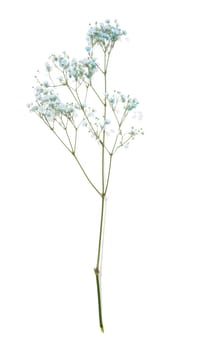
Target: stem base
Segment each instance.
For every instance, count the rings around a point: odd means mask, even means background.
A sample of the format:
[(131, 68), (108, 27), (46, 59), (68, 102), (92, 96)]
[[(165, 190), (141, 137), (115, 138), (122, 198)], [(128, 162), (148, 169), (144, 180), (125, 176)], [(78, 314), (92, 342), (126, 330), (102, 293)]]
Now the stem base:
[(99, 320), (99, 323), (101, 331), (104, 333), (104, 329), (102, 316), (102, 312), (101, 297), (100, 279), (100, 272), (98, 268), (95, 268), (94, 270), (96, 278), (97, 291), (98, 303)]

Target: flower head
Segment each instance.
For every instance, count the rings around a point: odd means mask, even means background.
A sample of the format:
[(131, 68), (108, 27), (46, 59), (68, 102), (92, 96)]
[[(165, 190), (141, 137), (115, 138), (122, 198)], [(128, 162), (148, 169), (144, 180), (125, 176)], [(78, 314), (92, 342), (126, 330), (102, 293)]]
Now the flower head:
[(103, 47), (111, 46), (123, 36), (126, 35), (126, 31), (123, 30), (119, 28), (119, 24), (116, 20), (113, 25), (111, 24), (109, 20), (107, 20), (103, 23), (95, 23), (95, 26), (90, 26), (89, 30), (87, 34), (87, 39), (89, 46), (92, 46), (99, 45)]

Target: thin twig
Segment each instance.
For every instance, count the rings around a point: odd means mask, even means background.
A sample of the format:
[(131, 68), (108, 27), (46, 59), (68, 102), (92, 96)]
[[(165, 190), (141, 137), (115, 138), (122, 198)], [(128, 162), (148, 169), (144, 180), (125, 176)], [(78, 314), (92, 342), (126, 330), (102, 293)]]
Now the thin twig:
[(96, 95), (104, 107), (104, 102), (95, 89), (92, 84), (91, 82), (90, 87), (91, 87), (93, 91)]

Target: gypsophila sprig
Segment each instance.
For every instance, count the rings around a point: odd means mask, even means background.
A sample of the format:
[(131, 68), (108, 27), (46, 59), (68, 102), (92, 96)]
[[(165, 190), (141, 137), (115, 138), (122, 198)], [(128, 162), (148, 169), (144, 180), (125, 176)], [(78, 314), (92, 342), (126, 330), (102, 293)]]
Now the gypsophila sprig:
[[(102, 312), (101, 287), (102, 243), (103, 239), (104, 215), (113, 159), (118, 149), (128, 146), (133, 139), (139, 134), (143, 135), (143, 130), (140, 126), (142, 115), (138, 109), (139, 103), (136, 98), (116, 90), (108, 92), (108, 70), (111, 53), (116, 43), (126, 36), (126, 31), (121, 29), (117, 21), (106, 20), (100, 23), (90, 24), (86, 39), (85, 56), (81, 59), (77, 59), (68, 55), (65, 51), (60, 54), (52, 54), (46, 62), (42, 74), (38, 70), (35, 80), (34, 92), (35, 100), (28, 104), (29, 110), (37, 115), (54, 134), (74, 158), (88, 182), (100, 197), (101, 207), (99, 237), (96, 264), (94, 269), (97, 288), (99, 322), (101, 331), (104, 331)], [(84, 131), (94, 139), (100, 149), (100, 163), (93, 166), (99, 166), (101, 174), (101, 183), (100, 187), (92, 180), (80, 158), (78, 147), (79, 142), (84, 135)], [(85, 141), (85, 150), (89, 147)], [(99, 89), (98, 80), (101, 85)], [(101, 54), (97, 57), (100, 50)]]
[(116, 19), (113, 25), (110, 22), (110, 20), (106, 20), (105, 22), (101, 23), (95, 23), (95, 27), (90, 25), (90, 28), (87, 35), (87, 39), (89, 46), (89, 50), (96, 45), (100, 46), (105, 50), (112, 48), (114, 45), (121, 37), (126, 35), (126, 31), (121, 29)]

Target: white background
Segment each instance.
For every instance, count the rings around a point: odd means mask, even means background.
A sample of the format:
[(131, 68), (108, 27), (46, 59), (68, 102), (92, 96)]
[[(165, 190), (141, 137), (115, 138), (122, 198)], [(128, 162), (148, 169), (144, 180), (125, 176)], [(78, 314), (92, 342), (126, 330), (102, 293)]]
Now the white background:
[[(210, 180), (209, 156), (210, 150), (209, 126), (210, 108), (210, 62), (209, 39), (210, 27), (208, 1), (145, 1), (64, 1), (20, 1), (7, 1), (1, 8), (1, 55), (0, 80), (1, 96), (0, 131), (1, 176), (0, 185), (0, 346), (1, 350), (116, 349), (169, 350), (210, 349), (210, 256), (209, 224)], [(113, 169), (107, 211), (103, 263), (103, 303), (105, 334), (99, 332), (95, 279), (93, 271), (96, 257), (99, 217), (99, 198), (88, 184), (69, 154), (38, 118), (28, 112), (26, 105), (32, 98), (33, 77), (37, 69), (41, 68), (50, 54), (66, 50), (70, 55), (77, 56), (84, 53), (85, 37), (89, 22), (100, 21), (107, 18), (116, 19), (129, 35), (129, 41), (121, 43), (112, 64), (116, 87), (139, 98), (144, 118), (142, 122), (145, 132), (130, 148), (119, 153)]]

